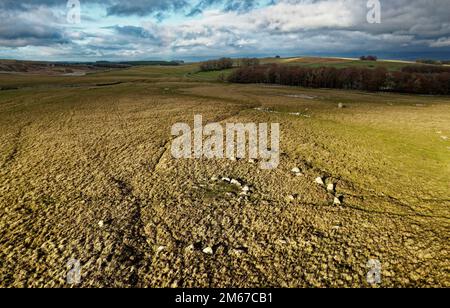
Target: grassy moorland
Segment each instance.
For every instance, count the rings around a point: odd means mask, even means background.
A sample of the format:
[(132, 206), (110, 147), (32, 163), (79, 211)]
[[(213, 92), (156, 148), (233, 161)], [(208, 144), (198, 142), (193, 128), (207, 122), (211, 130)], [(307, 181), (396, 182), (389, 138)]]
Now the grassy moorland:
[(303, 57), (299, 58), (282, 58), (278, 59), (274, 58), (268, 58), (262, 59), (261, 63), (266, 64), (275, 63), (279, 64), (300, 66), (311, 67), (326, 67), (345, 68), (349, 67), (364, 68), (385, 68), (390, 71), (396, 71), (400, 70), (404, 67), (413, 64), (409, 62), (395, 61), (362, 61), (358, 59), (325, 58), (309, 57)]
[[(366, 280), (368, 259), (379, 259), (382, 265), (382, 287), (450, 287), (448, 251), (450, 232), (450, 97), (422, 96), (262, 85), (237, 85), (218, 82), (216, 77), (225, 72), (199, 73), (197, 64), (174, 67), (135, 67), (123, 70), (64, 77), (0, 74), (0, 87), (8, 89), (0, 92), (0, 287), (45, 287), (66, 286), (67, 260), (78, 259), (82, 264), (82, 287), (369, 287)], [(247, 160), (175, 160), (170, 156), (171, 126), (178, 122), (192, 123), (194, 114), (202, 114), (205, 122), (280, 123), (282, 156), (279, 168), (266, 172)], [(296, 63), (308, 65), (358, 65), (349, 60), (297, 59)], [(216, 178), (234, 178), (251, 187), (251, 193), (241, 197), (240, 190)], [(314, 182), (320, 176), (328, 184), (336, 184), (335, 193)], [(341, 196), (342, 205), (334, 205), (335, 194)], [(294, 167), (301, 169), (301, 177), (291, 173)], [(376, 63), (394, 68), (403, 64)], [(211, 248), (213, 253), (204, 253), (204, 248)]]
[[(297, 66), (310, 68), (329, 67), (333, 67), (338, 69), (345, 68), (362, 68), (369, 69), (384, 68), (388, 71), (392, 72), (397, 71), (401, 71), (405, 66), (410, 66), (415, 63), (410, 62), (392, 61), (363, 61), (355, 59), (325, 58), (303, 57), (301, 58), (266, 58), (260, 59), (260, 64), (276, 64), (292, 66)], [(190, 77), (201, 81), (209, 81), (226, 80), (229, 75), (233, 72), (233, 69), (225, 69), (227, 70), (213, 71), (198, 71), (190, 75)], [(237, 66), (237, 62), (236, 60), (235, 66)]]

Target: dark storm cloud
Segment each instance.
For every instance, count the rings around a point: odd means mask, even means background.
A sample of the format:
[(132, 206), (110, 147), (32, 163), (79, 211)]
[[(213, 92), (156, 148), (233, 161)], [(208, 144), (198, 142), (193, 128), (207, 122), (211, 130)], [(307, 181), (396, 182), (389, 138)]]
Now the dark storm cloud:
[(155, 36), (145, 29), (141, 27), (131, 26), (116, 26), (112, 28), (118, 33), (118, 34), (128, 36), (140, 38), (149, 39), (155, 39)]
[(382, 22), (378, 25), (372, 25), (367, 23), (365, 19), (365, 15), (361, 13), (361, 20), (354, 26), (347, 30), (357, 30), (374, 34), (390, 34), (413, 35), (418, 38), (427, 39), (439, 37), (446, 35), (450, 35), (450, 21), (449, 17), (450, 11), (450, 1), (446, 0), (398, 0), (394, 1), (381, 1), (382, 5)]
[[(99, 4), (105, 7), (108, 15), (125, 16), (135, 15), (140, 16), (144, 16), (164, 12), (173, 12), (187, 7), (190, 4), (184, 0), (135, 0), (131, 1), (125, 0), (80, 0), (81, 5)], [(4, 10), (30, 10), (36, 7), (42, 6), (49, 7), (63, 7), (67, 6), (68, 0), (0, 0), (0, 9)]]
[(258, 5), (258, 1), (252, 0), (229, 0), (225, 2), (225, 10), (227, 11), (231, 11), (244, 12), (249, 10), (257, 6)]
[(217, 5), (222, 5), (224, 11), (245, 12), (258, 6), (258, 0), (200, 0), (190, 11), (187, 16), (194, 16), (202, 13), (206, 9), (212, 6)]
[(57, 19), (57, 17), (53, 15), (51, 11), (45, 9), (41, 9), (37, 12), (37, 16), (9, 11), (0, 11), (0, 46), (7, 47), (43, 46), (47, 46), (55, 44), (67, 44), (70, 40), (64, 35), (64, 30), (54, 24)]
[(259, 1), (257, 0), (201, 0), (197, 1), (177, 0), (136, 0), (131, 2), (123, 1), (110, 1), (109, 5), (107, 9), (108, 15), (125, 16), (135, 15), (140, 16), (144, 16), (154, 14), (157, 16), (164, 16), (165, 13), (185, 10), (189, 11), (188, 15), (191, 16), (199, 14), (204, 10), (214, 5), (220, 5), (224, 11), (233, 11), (242, 12), (247, 11), (257, 6)]
[(188, 2), (183, 0), (136, 0), (134, 1), (112, 1), (111, 5), (107, 9), (108, 15), (123, 16), (137, 15), (138, 16), (144, 16), (152, 14), (157, 14), (163, 12), (173, 12), (178, 11), (188, 6)]
[[(386, 50), (401, 53), (413, 50), (432, 50), (438, 48), (450, 48), (450, 22), (448, 16), (450, 9), (450, 0), (381, 0), (382, 24), (369, 24), (366, 18), (368, 10), (366, 0), (197, 0), (80, 0), (83, 12), (89, 11), (90, 5), (97, 4), (104, 11), (93, 10), (83, 18), (83, 23), (76, 32), (68, 26), (65, 16), (67, 0), (0, 0), (0, 47), (51, 46), (63, 44), (66, 52), (76, 55), (82, 54), (93, 55), (107, 50), (109, 55), (127, 56), (141, 53), (174, 51), (182, 53), (214, 54), (240, 52), (244, 50), (278, 54), (317, 51)], [(155, 23), (173, 15), (179, 13), (170, 23)], [(130, 17), (119, 25), (117, 19), (110, 16)], [(195, 16), (176, 21), (180, 15)], [(98, 18), (97, 24), (93, 18)]]
[[(120, 40), (122, 40), (122, 44), (125, 43), (136, 42), (148, 44), (151, 44), (155, 46), (162, 46), (161, 38), (157, 34), (150, 31), (141, 27), (131, 26), (115, 26), (108, 28), (115, 31)], [(111, 38), (112, 40), (116, 40), (116, 38)]]
[[(256, 7), (259, 1), (257, 0), (199, 0), (195, 1), (181, 0), (135, 0), (131, 1), (127, 0), (80, 0), (81, 5), (98, 4), (105, 6), (108, 16), (145, 16), (149, 15), (162, 16), (167, 13), (187, 10), (192, 15), (199, 13), (213, 5), (221, 5), (224, 11), (237, 11), (242, 12)], [(53, 7), (63, 7), (67, 5), (67, 0), (1, 0), (0, 7), (3, 10), (28, 10), (34, 7), (40, 6)]]
[(5, 10), (25, 10), (30, 7), (37, 6), (41, 6), (39, 5), (51, 7), (52, 6), (64, 5), (67, 3), (66, 2), (59, 0), (1, 0), (0, 3), (0, 9)]
[(38, 40), (51, 41), (57, 41), (62, 42), (64, 41), (62, 33), (56, 31), (50, 27), (48, 27), (41, 25), (32, 25), (25, 23), (21, 24), (16, 24), (15, 27), (9, 27), (5, 28), (4, 25), (0, 25), (0, 38), (4, 40), (18, 40), (20, 39), (25, 41), (33, 38)]

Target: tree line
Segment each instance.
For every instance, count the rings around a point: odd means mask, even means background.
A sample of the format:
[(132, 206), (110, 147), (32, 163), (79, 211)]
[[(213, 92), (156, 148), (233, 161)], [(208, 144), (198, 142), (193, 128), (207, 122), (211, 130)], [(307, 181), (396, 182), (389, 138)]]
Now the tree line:
[(369, 55), (367, 56), (361, 56), (360, 59), (362, 61), (378, 61), (378, 57), (377, 56)]
[(260, 60), (257, 58), (241, 58), (243, 59), (238, 59), (237, 62), (238, 67), (247, 67), (260, 65)]
[(233, 60), (230, 58), (221, 58), (217, 60), (211, 60), (203, 62), (200, 65), (200, 71), (215, 71), (233, 68)]
[(450, 73), (450, 67), (443, 66), (423, 65), (410, 65), (412, 66), (407, 66), (403, 68), (402, 67), (402, 72), (409, 73), (422, 73), (426, 74), (439, 73)]
[(402, 71), (390, 72), (384, 68), (378, 68), (374, 69), (350, 67), (340, 69), (331, 67), (309, 68), (311, 67), (291, 66), (271, 64), (267, 65), (262, 65), (243, 67), (237, 69), (229, 75), (228, 81), (235, 83), (263, 83), (316, 88), (328, 88), (362, 90), (371, 91), (389, 91), (405, 93), (450, 95), (450, 72), (431, 72), (417, 68), (411, 69), (406, 68)]
[(421, 64), (438, 65), (450, 65), (450, 60), (442, 60), (424, 59), (419, 59), (415, 61)]
[(211, 60), (203, 62), (200, 65), (200, 71), (216, 71), (228, 69), (233, 68), (233, 67), (236, 62), (237, 67), (247, 67), (260, 65), (260, 60), (257, 58), (246, 58), (238, 59), (234, 61), (230, 58), (222, 58), (215, 60)]

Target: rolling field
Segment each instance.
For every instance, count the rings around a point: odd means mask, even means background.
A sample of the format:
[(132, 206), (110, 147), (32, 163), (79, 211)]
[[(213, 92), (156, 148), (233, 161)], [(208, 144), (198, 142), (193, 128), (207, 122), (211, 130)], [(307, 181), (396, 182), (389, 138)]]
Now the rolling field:
[[(328, 58), (306, 57), (299, 58), (266, 58), (260, 59), (260, 64), (274, 64), (294, 66), (299, 66), (312, 68), (327, 67), (333, 67), (339, 69), (352, 67), (353, 68), (369, 69), (384, 68), (389, 71), (401, 71), (403, 67), (414, 65), (413, 62), (384, 60), (376, 61), (363, 61), (356, 59)], [(204, 72), (198, 71), (198, 68), (194, 65), (188, 66), (191, 70), (186, 76), (192, 80), (203, 81), (211, 81), (225, 80), (235, 69), (229, 69), (218, 71), (208, 71)], [(237, 60), (234, 66), (238, 65)]]
[[(176, 67), (136, 67), (124, 70), (91, 74), (80, 77), (54, 77), (0, 74), (0, 87), (11, 89), (0, 93), (0, 287), (66, 287), (67, 262), (72, 259), (80, 260), (82, 267), (81, 287), (367, 287), (367, 262), (373, 258), (382, 264), (382, 287), (450, 287), (450, 98), (261, 85), (236, 85), (217, 82), (217, 73), (197, 73), (197, 66), (193, 64)], [(204, 122), (237, 123), (281, 123), (281, 157), (278, 169), (265, 171), (247, 160), (177, 160), (171, 157), (171, 125), (180, 122), (192, 123), (196, 114), (203, 115)], [(222, 177), (237, 179), (251, 188), (249, 195), (242, 196), (239, 189), (222, 181)], [(336, 187), (333, 193), (314, 181), (318, 176)], [(335, 195), (341, 196), (342, 205), (333, 205)], [(301, 171), (300, 177), (290, 171), (297, 166)], [(332, 65), (344, 65), (345, 61), (336, 61)]]
[(362, 61), (358, 59), (340, 58), (329, 58), (307, 57), (301, 57), (299, 58), (282, 58), (278, 59), (274, 58), (270, 58), (262, 59), (261, 64), (267, 64), (274, 63), (287, 65), (302, 66), (314, 68), (321, 67), (334, 67), (339, 69), (342, 68), (352, 67), (361, 68), (385, 68), (390, 71), (397, 71), (402, 69), (403, 67), (414, 64), (413, 62), (395, 61), (384, 60), (374, 61)]

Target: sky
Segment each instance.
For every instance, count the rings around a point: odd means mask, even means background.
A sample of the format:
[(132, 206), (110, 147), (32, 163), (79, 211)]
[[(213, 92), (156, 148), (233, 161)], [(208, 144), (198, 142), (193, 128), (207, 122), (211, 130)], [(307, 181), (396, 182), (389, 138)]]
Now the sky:
[[(0, 58), (59, 61), (84, 61), (179, 60), (192, 61), (216, 58), (222, 56), (238, 57), (289, 56), (330, 56), (353, 57), (365, 54), (374, 54), (384, 58), (401, 59), (433, 58), (450, 60), (450, 0), (133, 0), (0, 0)], [(381, 6), (378, 15), (378, 2)]]

